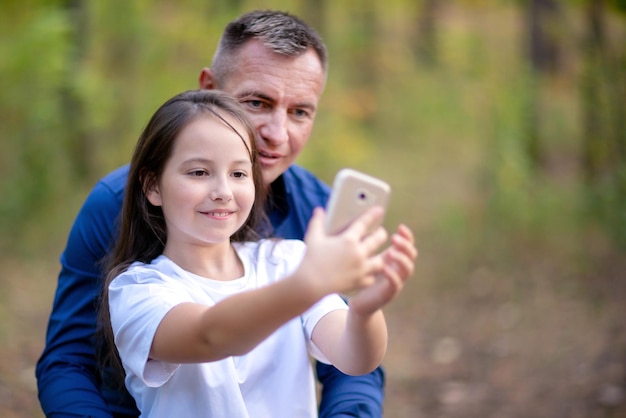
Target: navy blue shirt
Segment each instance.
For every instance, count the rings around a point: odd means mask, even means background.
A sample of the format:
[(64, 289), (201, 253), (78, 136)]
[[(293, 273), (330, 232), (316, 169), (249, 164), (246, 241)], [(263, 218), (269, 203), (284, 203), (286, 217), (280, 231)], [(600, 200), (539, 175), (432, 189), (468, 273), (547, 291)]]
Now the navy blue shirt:
[[(66, 247), (60, 259), (62, 266), (47, 331), (46, 345), (36, 367), (40, 403), (47, 417), (75, 417), (79, 416), (102, 417), (139, 415), (133, 400), (124, 387), (112, 387), (106, 371), (100, 371), (96, 361), (96, 345), (97, 301), (102, 280), (101, 260), (110, 249), (114, 238), (117, 219), (121, 210), (129, 166), (126, 165), (112, 172), (100, 180), (90, 193), (79, 212), (70, 232)], [(293, 165), (273, 183), (267, 208), (276, 237), (302, 239), (315, 207), (325, 207), (330, 191), (329, 187), (303, 168)], [(317, 362), (316, 367), (318, 379), (323, 386), (319, 417), (382, 417), (384, 374), (381, 368), (365, 376), (346, 376), (334, 367)]]

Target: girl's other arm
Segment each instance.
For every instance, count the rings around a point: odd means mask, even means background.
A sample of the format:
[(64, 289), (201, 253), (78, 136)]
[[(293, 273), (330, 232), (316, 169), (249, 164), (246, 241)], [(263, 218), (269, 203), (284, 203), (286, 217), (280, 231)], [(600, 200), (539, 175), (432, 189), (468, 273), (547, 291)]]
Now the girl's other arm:
[(408, 278), (412, 275), (417, 254), (412, 233), (408, 227), (401, 225), (391, 239), (391, 246), (383, 253), (384, 265), (382, 272), (378, 273), (373, 284), (362, 290), (349, 300), (350, 311), (333, 311), (321, 319), (313, 332), (313, 341), (336, 367), (346, 374), (357, 375), (368, 373), (375, 369), (383, 360), (387, 345), (387, 330), (382, 308), (399, 294)]

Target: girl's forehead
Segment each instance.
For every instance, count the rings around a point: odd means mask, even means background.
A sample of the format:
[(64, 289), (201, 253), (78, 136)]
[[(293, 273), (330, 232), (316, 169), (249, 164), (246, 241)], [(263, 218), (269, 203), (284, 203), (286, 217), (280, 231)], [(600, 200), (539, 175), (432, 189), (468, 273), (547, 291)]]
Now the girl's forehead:
[(204, 116), (213, 120), (221, 124), (234, 132), (238, 136), (243, 140), (247, 148), (250, 148), (251, 144), (250, 143), (251, 140), (244, 124), (236, 118), (226, 112), (219, 109), (217, 109), (213, 112), (209, 111), (202, 112)]
[[(234, 151), (241, 146), (241, 151), (245, 152), (250, 159), (252, 159), (253, 140), (249, 135), (244, 124), (230, 115), (226, 114), (217, 114), (207, 110), (191, 119), (180, 131), (176, 137), (171, 151), (172, 155), (179, 155), (179, 152), (203, 152), (211, 150), (215, 150), (216, 146), (220, 148), (225, 145)], [(230, 148), (230, 145), (234, 145), (238, 148)]]

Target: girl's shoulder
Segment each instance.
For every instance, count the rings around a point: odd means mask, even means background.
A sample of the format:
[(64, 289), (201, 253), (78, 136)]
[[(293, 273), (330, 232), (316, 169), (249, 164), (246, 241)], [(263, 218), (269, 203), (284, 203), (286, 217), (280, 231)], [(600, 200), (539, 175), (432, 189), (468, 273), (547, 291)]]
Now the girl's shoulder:
[(271, 238), (267, 238), (252, 242), (234, 243), (235, 246), (239, 245), (244, 248), (260, 250), (265, 251), (272, 251), (278, 249), (286, 250), (295, 249), (300, 250), (306, 247), (306, 245), (303, 240), (295, 239)]
[(265, 260), (275, 262), (279, 262), (283, 260), (296, 259), (300, 259), (306, 248), (306, 244), (302, 240), (292, 239), (269, 238), (253, 242), (235, 243), (233, 244), (240, 256), (244, 256), (253, 260)]
[(172, 261), (164, 255), (161, 255), (148, 263), (137, 261), (131, 264), (126, 271), (123, 272), (118, 275), (115, 280), (119, 282), (124, 281), (133, 281), (138, 283), (149, 282), (153, 280), (162, 281), (164, 277), (173, 277), (180, 276), (180, 268)]

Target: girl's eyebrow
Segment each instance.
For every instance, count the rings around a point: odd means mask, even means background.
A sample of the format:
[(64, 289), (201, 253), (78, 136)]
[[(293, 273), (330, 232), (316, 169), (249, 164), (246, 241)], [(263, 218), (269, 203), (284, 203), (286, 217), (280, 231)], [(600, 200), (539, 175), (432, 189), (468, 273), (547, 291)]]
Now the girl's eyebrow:
[[(194, 157), (183, 161), (183, 164), (192, 164), (196, 163), (201, 164), (210, 164), (215, 162), (215, 160), (213, 160), (205, 158), (198, 157)], [(251, 164), (251, 161), (248, 159), (241, 159), (233, 161), (234, 164)]]

